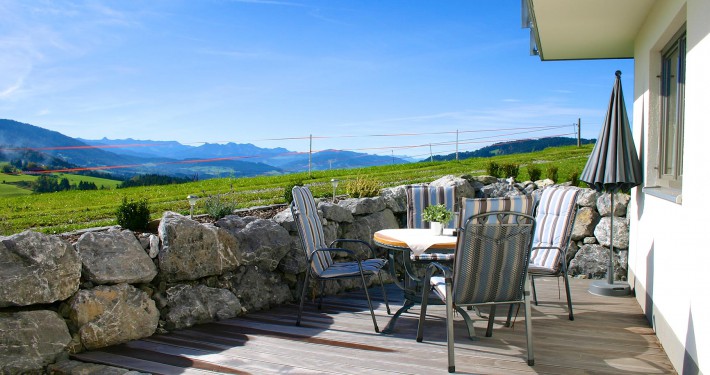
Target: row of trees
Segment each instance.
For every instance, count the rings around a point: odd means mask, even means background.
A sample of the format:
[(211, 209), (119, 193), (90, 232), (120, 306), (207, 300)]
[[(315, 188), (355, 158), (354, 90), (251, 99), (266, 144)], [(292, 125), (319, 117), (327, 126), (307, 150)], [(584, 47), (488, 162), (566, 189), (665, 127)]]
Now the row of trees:
[(49, 175), (41, 175), (32, 183), (32, 190), (37, 193), (55, 192), (59, 191), (76, 190), (98, 190), (97, 185), (93, 182), (89, 182), (81, 181), (77, 184), (70, 184), (69, 180), (65, 177), (60, 180), (57, 177)]

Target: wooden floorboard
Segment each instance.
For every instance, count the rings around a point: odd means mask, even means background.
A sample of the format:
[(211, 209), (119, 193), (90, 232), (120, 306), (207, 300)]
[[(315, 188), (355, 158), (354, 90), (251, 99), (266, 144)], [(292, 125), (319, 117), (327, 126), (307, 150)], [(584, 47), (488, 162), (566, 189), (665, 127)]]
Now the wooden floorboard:
[[(237, 318), (197, 326), (95, 351), (74, 355), (75, 359), (121, 367), (143, 372), (162, 374), (424, 374), (448, 373), (444, 306), (431, 306), (428, 310), (423, 343), (415, 341), (419, 310), (417, 306), (401, 316), (393, 333), (388, 335), (375, 333), (364, 296), (360, 290), (343, 295), (325, 298), (322, 311), (313, 303), (306, 303), (302, 326), (295, 326), (296, 305), (287, 305)], [(499, 308), (492, 338), (484, 337), (486, 322), (473, 314), (477, 338), (474, 342), (468, 338), (464, 322), (460, 316), (456, 317), (455, 357), (457, 373), (502, 374), (675, 374), (672, 366), (635, 299), (630, 297), (615, 298), (594, 296), (587, 292), (589, 280), (571, 280), (575, 320), (569, 321), (564, 291), (559, 294), (556, 279), (536, 279), (539, 305), (532, 308), (535, 366), (527, 366), (524, 318), (518, 316), (512, 329), (503, 325), (507, 309)], [(376, 301), (376, 317), (381, 330), (390, 318), (382, 301), (380, 288), (373, 288), (371, 292)], [(393, 284), (387, 290), (392, 312), (401, 306), (402, 296)]]

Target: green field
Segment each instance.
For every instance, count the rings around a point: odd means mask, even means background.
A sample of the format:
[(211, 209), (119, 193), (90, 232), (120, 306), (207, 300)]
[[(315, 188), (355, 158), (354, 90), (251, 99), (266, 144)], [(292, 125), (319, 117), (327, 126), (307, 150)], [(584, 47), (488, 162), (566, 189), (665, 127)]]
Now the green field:
[[(7, 235), (29, 229), (50, 233), (57, 233), (83, 228), (115, 224), (114, 212), (124, 197), (130, 200), (147, 199), (153, 218), (159, 218), (164, 211), (189, 212), (189, 205), (185, 196), (193, 194), (203, 197), (208, 195), (230, 193), (228, 199), (235, 199), (239, 208), (284, 203), (284, 188), (292, 183), (301, 182), (309, 185), (315, 196), (324, 196), (332, 194), (330, 180), (334, 178), (341, 181), (337, 189), (337, 194), (345, 194), (345, 183), (360, 176), (375, 179), (385, 188), (410, 183), (429, 182), (448, 174), (461, 175), (482, 175), (491, 161), (501, 164), (515, 163), (520, 165), (519, 181), (527, 180), (527, 165), (535, 165), (542, 170), (542, 178), (546, 177), (547, 166), (554, 165), (559, 168), (559, 181), (567, 181), (573, 172), (581, 172), (594, 145), (587, 145), (580, 148), (573, 146), (547, 149), (539, 152), (501, 156), (492, 158), (477, 158), (458, 161), (415, 163), (355, 169), (330, 170), (313, 172), (311, 176), (306, 173), (258, 177), (213, 179), (182, 184), (89, 191), (71, 191), (6, 197), (0, 201), (0, 233)], [(204, 206), (199, 202), (194, 213), (204, 213)], [(85, 181), (87, 177), (77, 176)]]
[[(0, 173), (0, 197), (6, 197), (19, 195), (32, 194), (31, 190), (21, 188), (14, 185), (14, 183), (23, 182), (32, 182), (36, 180), (39, 175), (15, 174), (8, 174)], [(60, 180), (66, 177), (71, 185), (78, 185), (80, 181), (95, 183), (98, 188), (116, 188), (121, 182), (121, 181), (74, 174), (56, 173), (51, 175), (56, 177)]]

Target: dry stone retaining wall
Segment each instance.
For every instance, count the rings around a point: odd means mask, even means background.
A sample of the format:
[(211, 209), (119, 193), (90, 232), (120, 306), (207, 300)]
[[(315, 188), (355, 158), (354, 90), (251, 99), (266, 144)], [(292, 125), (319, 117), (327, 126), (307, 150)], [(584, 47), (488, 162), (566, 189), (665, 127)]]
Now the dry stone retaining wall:
[[(290, 210), (286, 208), (271, 219), (229, 216), (207, 225), (173, 212), (164, 213), (156, 235), (115, 229), (99, 232), (88, 231), (72, 244), (62, 237), (28, 231), (0, 239), (0, 341), (0, 374), (39, 373), (46, 371), (103, 371), (107, 373), (122, 373), (119, 369), (87, 367), (67, 359), (69, 354), (125, 342), (159, 333), (260, 310), (296, 300), (307, 264)], [(617, 279), (625, 278), (628, 242), (627, 195), (617, 194), (613, 209), (609, 198), (586, 188), (578, 199), (579, 212), (572, 234), (573, 243), (568, 258), (571, 275), (603, 278), (609, 257), (610, 215), (615, 214), (613, 233)], [(342, 200), (337, 203), (322, 199), (318, 204), (327, 242), (340, 238), (356, 238), (369, 241), (377, 230), (401, 227), (405, 222), (406, 195), (403, 185), (382, 190), (380, 197)], [(540, 193), (538, 187), (551, 185), (552, 181), (518, 184), (488, 176), (445, 176), (431, 183), (436, 186), (453, 186), (458, 197), (493, 197)], [(327, 283), (325, 292), (330, 295), (359, 285), (357, 280), (339, 280)]]

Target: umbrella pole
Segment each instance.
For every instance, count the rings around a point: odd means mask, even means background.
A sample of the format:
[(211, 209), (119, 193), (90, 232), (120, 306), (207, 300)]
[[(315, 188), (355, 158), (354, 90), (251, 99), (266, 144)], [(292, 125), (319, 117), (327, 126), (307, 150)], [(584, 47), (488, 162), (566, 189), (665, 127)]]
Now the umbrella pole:
[(618, 297), (630, 295), (630, 287), (628, 283), (624, 282), (620, 282), (614, 283), (614, 273), (613, 260), (614, 252), (613, 235), (614, 227), (613, 229), (614, 211), (614, 191), (611, 194), (611, 208), (610, 233), (610, 249), (607, 279), (606, 281), (602, 280), (597, 280), (592, 282), (588, 289), (589, 292), (596, 295)]

